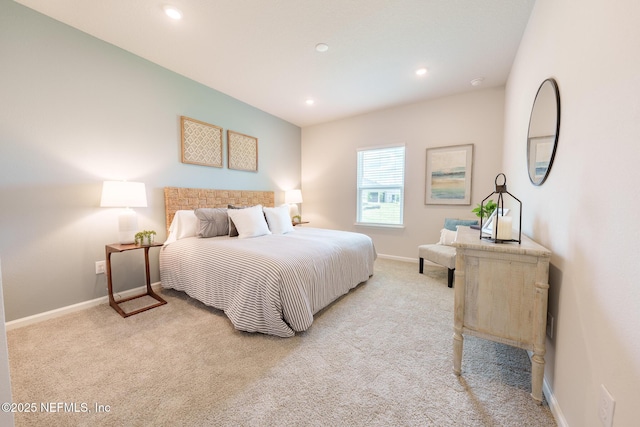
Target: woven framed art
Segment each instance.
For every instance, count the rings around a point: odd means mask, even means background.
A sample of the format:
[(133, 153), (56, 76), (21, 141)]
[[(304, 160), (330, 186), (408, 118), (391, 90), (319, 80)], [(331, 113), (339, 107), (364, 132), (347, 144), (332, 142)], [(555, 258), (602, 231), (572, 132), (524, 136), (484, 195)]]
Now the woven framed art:
[(223, 152), (222, 154), (223, 129), (217, 126), (183, 116), (181, 116), (181, 132), (182, 162), (184, 163), (223, 168)]
[(232, 169), (248, 171), (258, 171), (258, 139), (253, 137), (229, 130), (227, 130), (228, 156), (228, 168)]

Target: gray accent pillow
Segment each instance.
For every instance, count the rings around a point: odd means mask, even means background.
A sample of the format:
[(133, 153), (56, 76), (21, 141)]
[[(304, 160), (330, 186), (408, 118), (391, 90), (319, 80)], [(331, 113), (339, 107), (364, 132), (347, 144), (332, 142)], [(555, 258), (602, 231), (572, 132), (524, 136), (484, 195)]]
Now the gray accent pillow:
[(223, 236), (229, 234), (229, 221), (227, 211), (225, 208), (199, 208), (195, 210), (195, 214), (199, 221), (199, 225), (198, 236), (206, 238), (211, 237)]

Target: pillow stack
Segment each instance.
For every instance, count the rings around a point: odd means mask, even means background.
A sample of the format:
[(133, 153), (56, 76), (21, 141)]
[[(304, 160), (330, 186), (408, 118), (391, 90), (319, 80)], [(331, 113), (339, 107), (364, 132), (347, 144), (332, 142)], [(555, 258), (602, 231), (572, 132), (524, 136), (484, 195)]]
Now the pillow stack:
[(289, 209), (288, 205), (271, 208), (258, 205), (247, 207), (239, 207), (228, 204), (228, 208), (199, 208), (192, 211), (185, 210), (177, 211), (170, 229), (170, 236), (166, 243), (188, 237), (196, 236), (206, 238), (221, 236), (226, 236), (244, 238), (256, 237), (271, 234), (284, 234), (294, 231), (293, 225), (289, 216)]

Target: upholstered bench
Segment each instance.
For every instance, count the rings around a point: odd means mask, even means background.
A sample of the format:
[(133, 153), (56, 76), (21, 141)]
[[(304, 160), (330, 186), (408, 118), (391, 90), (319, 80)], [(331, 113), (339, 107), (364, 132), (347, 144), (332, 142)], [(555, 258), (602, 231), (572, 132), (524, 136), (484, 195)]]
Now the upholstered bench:
[(428, 244), (419, 246), (419, 271), (422, 275), (424, 267), (424, 259), (446, 267), (448, 268), (448, 286), (450, 289), (453, 285), (454, 272), (456, 261), (456, 247), (439, 244)]
[(478, 224), (478, 220), (464, 220), (449, 218), (445, 219), (444, 227), (441, 231), (441, 237), (439, 242), (435, 244), (427, 244), (418, 246), (419, 258), (419, 273), (423, 274), (425, 259), (429, 261), (443, 266), (448, 268), (448, 287), (452, 289), (453, 285), (454, 273), (456, 261), (456, 247), (450, 246), (455, 237), (458, 225), (469, 226)]

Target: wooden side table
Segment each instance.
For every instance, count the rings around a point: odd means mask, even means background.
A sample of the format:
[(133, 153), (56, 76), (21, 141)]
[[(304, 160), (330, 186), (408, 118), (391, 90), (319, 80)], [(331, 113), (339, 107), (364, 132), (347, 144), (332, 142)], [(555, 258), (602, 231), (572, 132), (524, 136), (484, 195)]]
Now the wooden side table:
[[(142, 245), (113, 243), (105, 246), (106, 258), (106, 271), (108, 283), (109, 303), (121, 316), (125, 318), (156, 307), (168, 303), (153, 291), (150, 284), (149, 257), (149, 249), (152, 247), (162, 247), (161, 243), (154, 243), (150, 245)], [(146, 281), (146, 293), (130, 297), (116, 301), (113, 295), (113, 288), (111, 266), (110, 258), (112, 253), (119, 253), (144, 248)], [(157, 303), (127, 313), (118, 305), (125, 302), (145, 296), (149, 296), (155, 299)]]
[(292, 225), (295, 226), (306, 224), (310, 223), (308, 222), (310, 221), (302, 221), (298, 222), (292, 222)]

